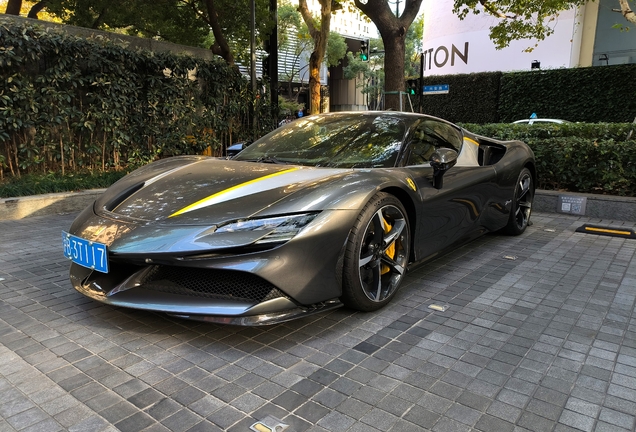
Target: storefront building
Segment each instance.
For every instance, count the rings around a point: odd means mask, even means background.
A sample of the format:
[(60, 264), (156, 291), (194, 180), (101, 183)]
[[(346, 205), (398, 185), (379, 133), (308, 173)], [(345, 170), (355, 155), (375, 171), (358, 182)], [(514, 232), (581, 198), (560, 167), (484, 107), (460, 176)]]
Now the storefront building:
[(580, 8), (564, 11), (551, 24), (555, 32), (543, 41), (523, 40), (511, 42), (508, 48), (497, 50), (489, 37), (489, 29), (501, 19), (485, 13), (476, 15), (470, 14), (462, 21), (452, 12), (453, 0), (439, 0), (434, 2), (425, 2), (423, 6), (424, 18), (423, 54), (425, 75), (438, 75), (494, 71), (505, 71), (528, 70), (532, 68), (563, 68), (636, 63), (636, 31), (622, 31), (614, 25), (630, 26), (620, 13), (613, 11), (620, 7), (618, 0), (599, 0), (591, 2)]

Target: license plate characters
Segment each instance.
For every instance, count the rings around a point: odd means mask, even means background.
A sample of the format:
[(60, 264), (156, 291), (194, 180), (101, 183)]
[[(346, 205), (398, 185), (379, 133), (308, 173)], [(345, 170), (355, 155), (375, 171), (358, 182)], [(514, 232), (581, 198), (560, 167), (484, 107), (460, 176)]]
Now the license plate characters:
[(70, 234), (66, 232), (62, 231), (62, 235), (64, 255), (73, 262), (79, 265), (104, 273), (108, 273), (108, 261), (107, 246), (104, 244), (87, 240)]

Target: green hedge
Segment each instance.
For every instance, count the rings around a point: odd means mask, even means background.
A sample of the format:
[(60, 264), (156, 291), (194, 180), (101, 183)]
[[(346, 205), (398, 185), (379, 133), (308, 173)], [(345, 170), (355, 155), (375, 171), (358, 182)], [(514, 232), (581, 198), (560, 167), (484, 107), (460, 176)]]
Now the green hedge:
[(631, 122), (636, 115), (636, 90), (633, 84), (636, 73), (636, 64), (611, 66), (564, 69), (510, 73), (502, 74), (499, 100), (499, 114), (501, 122), (508, 122), (529, 117), (533, 112), (544, 118), (556, 118), (578, 122)]
[(484, 123), (510, 122), (521, 119), (528, 118), (534, 113), (543, 118), (555, 118), (579, 122), (595, 123), (600, 122), (631, 122), (636, 115), (636, 89), (633, 84), (636, 73), (636, 64), (625, 65), (503, 73), (499, 72), (433, 76), (424, 78), (424, 85), (450, 84), (449, 94), (423, 96), (423, 112), (455, 122)]
[(636, 143), (634, 135), (631, 140), (625, 140), (634, 124), (602, 124), (563, 124), (530, 125), (492, 124), (488, 125), (464, 124), (465, 128), (477, 134), (505, 140), (518, 139), (527, 143), (534, 151), (537, 163), (538, 181), (538, 188), (553, 190), (565, 190), (574, 192), (608, 194), (624, 196), (636, 196)]
[(449, 94), (431, 95), (422, 96), (424, 113), (445, 119), (452, 122), (495, 123), (499, 121), (498, 113), (499, 86), (502, 73), (497, 71), (492, 73), (482, 73), (425, 77), (424, 86), (443, 84), (448, 84), (450, 89)]
[[(63, 32), (30, 25), (4, 23), (0, 25), (0, 176), (66, 171), (123, 169), (130, 165), (141, 165), (160, 157), (189, 153), (199, 153), (207, 149), (212, 154), (220, 155), (227, 144), (263, 134), (273, 126), (264, 98), (253, 98), (248, 83), (237, 70), (220, 61), (209, 61), (163, 52), (133, 50), (109, 41), (71, 36)], [(256, 105), (258, 124), (246, 128), (251, 103)]]
[(559, 137), (575, 137), (593, 140), (606, 140), (611, 139), (617, 141), (625, 141), (630, 132), (636, 125), (629, 123), (566, 123), (562, 124), (550, 123), (536, 123), (532, 125), (503, 123), (493, 124), (477, 124), (476, 123), (460, 123), (465, 128), (478, 134), (505, 140), (509, 140), (516, 139), (524, 141), (536, 139), (548, 139)]
[(19, 177), (11, 177), (0, 183), (0, 197), (6, 198), (11, 197), (26, 196), (50, 193), (74, 191), (107, 188), (128, 173), (127, 169), (118, 171), (67, 173), (64, 176), (59, 173), (35, 174), (29, 174)]

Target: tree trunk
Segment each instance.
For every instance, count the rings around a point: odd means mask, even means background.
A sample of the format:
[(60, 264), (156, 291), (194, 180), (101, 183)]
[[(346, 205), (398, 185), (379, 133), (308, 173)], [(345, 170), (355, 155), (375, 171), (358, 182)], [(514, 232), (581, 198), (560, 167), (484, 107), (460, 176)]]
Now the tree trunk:
[[(423, 0), (405, 0), (405, 6), (400, 17), (396, 17), (388, 0), (369, 0), (363, 3), (359, 0), (354, 0), (356, 7), (366, 14), (376, 26), (382, 38), (385, 49), (385, 109), (400, 110), (400, 99), (405, 88), (404, 73), (405, 40), (407, 31), (417, 15)], [(402, 110), (411, 110), (407, 100), (402, 105)]]
[(107, 8), (103, 8), (100, 13), (95, 19), (91, 26), (91, 28), (97, 30), (102, 25), (104, 21), (104, 17), (106, 14), (108, 9)]
[(212, 52), (220, 56), (231, 66), (235, 65), (234, 59), (227, 41), (223, 33), (221, 25), (219, 24), (217, 11), (213, 0), (206, 0), (205, 2), (207, 10), (208, 19), (208, 23), (211, 27), (215, 38), (215, 43), (211, 48)]
[(7, 6), (4, 14), (20, 16), (20, 13), (22, 5), (22, 0), (8, 0)]
[(309, 81), (309, 89), (310, 101), (309, 114), (315, 114), (320, 113), (320, 89), (321, 89), (320, 72), (321, 58), (315, 50), (310, 56), (309, 69), (310, 74)]
[(28, 14), (28, 18), (37, 19), (38, 19), (38, 13), (40, 12), (47, 6), (48, 0), (43, 0), (34, 4), (30, 10)]
[(405, 101), (408, 107), (408, 102), (403, 99), (400, 105), (400, 101), (405, 90), (404, 69), (405, 47), (405, 32), (400, 36), (400, 29), (391, 29), (385, 34), (381, 33), (385, 49), (385, 109), (390, 109), (398, 111), (406, 111)]
[(310, 104), (309, 111), (310, 114), (316, 114), (321, 112), (321, 93), (320, 68), (325, 56), (328, 37), (330, 29), (331, 9), (331, 0), (319, 0), (321, 7), (321, 13), (320, 24), (315, 20), (309, 11), (306, 0), (299, 0), (299, 5), (298, 9), (307, 25), (310, 34), (314, 42), (314, 50), (310, 56), (309, 67), (310, 76), (309, 81)]

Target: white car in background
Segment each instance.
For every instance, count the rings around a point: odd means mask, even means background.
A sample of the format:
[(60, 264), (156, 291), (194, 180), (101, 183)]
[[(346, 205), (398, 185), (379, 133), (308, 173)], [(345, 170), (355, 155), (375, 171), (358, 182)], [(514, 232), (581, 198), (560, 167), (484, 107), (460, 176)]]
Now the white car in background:
[(551, 123), (560, 124), (571, 123), (570, 121), (557, 119), (541, 118), (527, 118), (529, 119), (525, 119), (514, 121), (513, 124), (526, 124), (531, 125), (535, 123)]

